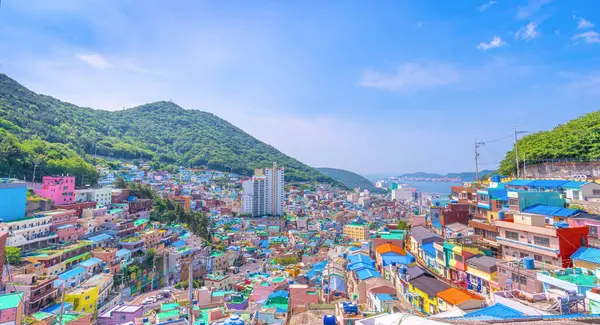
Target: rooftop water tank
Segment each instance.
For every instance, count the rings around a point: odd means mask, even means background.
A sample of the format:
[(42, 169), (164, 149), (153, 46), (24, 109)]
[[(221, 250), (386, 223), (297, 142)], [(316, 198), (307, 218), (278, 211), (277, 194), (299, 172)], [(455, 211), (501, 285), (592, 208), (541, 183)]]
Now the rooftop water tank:
[(526, 257), (524, 258), (523, 259), (523, 265), (525, 269), (527, 269), (531, 270), (535, 268), (534, 259), (530, 257)]
[(336, 325), (336, 320), (334, 315), (324, 315), (323, 320), (323, 325)]
[(502, 180), (501, 179), (500, 175), (494, 174), (493, 176), (492, 174), (491, 181), (494, 182), (498, 183)]
[(505, 216), (505, 215), (504, 211), (500, 211), (498, 214), (498, 220), (504, 220)]
[(240, 320), (240, 316), (236, 314), (230, 316), (230, 318), (224, 321), (226, 322), (222, 323), (225, 325), (244, 325), (244, 322), (241, 318)]

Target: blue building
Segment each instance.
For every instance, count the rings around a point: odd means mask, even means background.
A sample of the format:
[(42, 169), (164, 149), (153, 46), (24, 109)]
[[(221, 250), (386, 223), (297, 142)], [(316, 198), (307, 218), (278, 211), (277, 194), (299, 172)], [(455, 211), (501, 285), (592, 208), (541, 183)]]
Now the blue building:
[(27, 184), (14, 179), (0, 179), (0, 219), (3, 221), (12, 221), (24, 218), (26, 211)]

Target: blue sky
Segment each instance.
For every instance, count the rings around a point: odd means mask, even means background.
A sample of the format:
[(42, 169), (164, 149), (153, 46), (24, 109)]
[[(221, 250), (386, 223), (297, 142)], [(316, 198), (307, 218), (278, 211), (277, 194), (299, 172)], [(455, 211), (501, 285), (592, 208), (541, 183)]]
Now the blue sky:
[[(515, 127), (530, 131), (544, 130), (599, 108), (600, 90), (600, 1), (523, 0), (519, 1), (315, 1), (89, 1), (3, 0), (0, 12), (0, 70), (35, 91), (83, 106), (115, 110), (159, 100), (172, 100), (183, 107), (209, 111), (233, 123), (259, 139), (312, 166), (339, 167), (366, 174), (424, 171), (443, 172), (474, 170), (473, 142), (509, 136)], [(493, 168), (512, 144), (509, 139), (486, 145), (481, 151), (482, 168)]]

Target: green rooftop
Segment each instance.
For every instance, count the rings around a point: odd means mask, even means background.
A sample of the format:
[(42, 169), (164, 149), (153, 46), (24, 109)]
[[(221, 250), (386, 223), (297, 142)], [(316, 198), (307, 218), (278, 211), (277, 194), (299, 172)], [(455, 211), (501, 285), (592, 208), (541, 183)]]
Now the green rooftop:
[(134, 222), (134, 226), (137, 227), (145, 223), (148, 223), (149, 221), (150, 220), (143, 218), (139, 218), (141, 219), (136, 219)]
[(23, 294), (23, 292), (17, 292), (13, 293), (1, 295), (0, 296), (0, 310), (2, 310), (14, 308), (18, 307), (18, 306), (21, 301)]
[(32, 314), (32, 317), (39, 321), (41, 321), (50, 317), (52, 317), (55, 315), (53, 314), (40, 311), (36, 312), (37, 313)]
[(163, 312), (176, 309), (177, 310), (179, 309), (180, 305), (177, 303), (165, 303), (161, 305), (161, 312)]
[(218, 257), (224, 255), (224, 252), (218, 251), (213, 251), (210, 256), (213, 257)]
[(170, 318), (178, 318), (180, 314), (179, 311), (180, 310), (168, 310), (170, 311), (162, 312), (157, 314), (157, 318), (162, 322)]
[(234, 294), (237, 292), (233, 290), (216, 290), (218, 291), (213, 291), (212, 294), (213, 297), (223, 297), (227, 295)]

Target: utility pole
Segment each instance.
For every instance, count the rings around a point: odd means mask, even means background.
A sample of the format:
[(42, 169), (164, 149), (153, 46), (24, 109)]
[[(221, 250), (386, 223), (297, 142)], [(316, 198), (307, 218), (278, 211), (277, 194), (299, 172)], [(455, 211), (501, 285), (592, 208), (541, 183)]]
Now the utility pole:
[(59, 321), (59, 325), (62, 325), (63, 323), (64, 304), (65, 301), (66, 285), (67, 284), (66, 279), (63, 283), (63, 290), (61, 300), (61, 304)]
[(193, 259), (189, 258), (188, 267), (189, 271), (188, 278), (189, 301), (188, 314), (188, 322), (189, 324), (193, 324), (193, 279), (192, 264), (192, 260)]
[(474, 146), (475, 156), (474, 156), (476, 168), (476, 181), (480, 180), (479, 179), (479, 175), (478, 160), (479, 157), (478, 148), (484, 145), (486, 143), (482, 142), (479, 142), (475, 141)]
[(516, 127), (514, 131), (515, 141), (515, 151), (516, 169), (516, 176), (518, 179), (520, 172), (519, 162), (518, 147), (518, 135), (527, 133), (527, 131), (518, 131)]
[(154, 254), (153, 259), (152, 273), (151, 286), (151, 291), (154, 291), (155, 286), (154, 281), (155, 283), (156, 264), (156, 254)]

